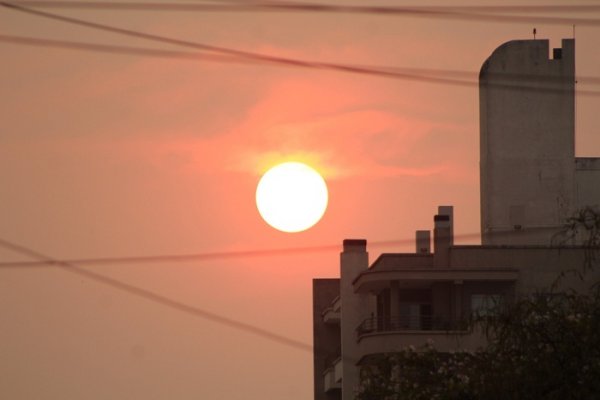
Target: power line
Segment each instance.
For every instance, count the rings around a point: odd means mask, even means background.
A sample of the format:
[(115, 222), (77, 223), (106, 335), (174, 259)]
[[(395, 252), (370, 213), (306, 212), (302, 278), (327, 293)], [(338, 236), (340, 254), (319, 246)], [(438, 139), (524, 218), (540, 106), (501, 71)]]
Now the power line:
[(596, 5), (524, 6), (429, 6), (407, 7), (369, 6), (335, 5), (320, 3), (309, 4), (293, 2), (266, 2), (214, 4), (167, 3), (159, 2), (121, 2), (99, 1), (82, 2), (78, 1), (19, 1), (20, 5), (39, 8), (84, 9), (107, 10), (136, 11), (225, 12), (296, 12), (361, 14), (451, 19), (473, 21), (507, 22), (526, 23), (539, 23), (561, 25), (600, 26), (600, 19), (569, 17), (560, 17), (503, 15), (500, 13), (538, 13), (593, 12), (600, 11), (600, 6)]
[[(86, 42), (70, 41), (8, 35), (0, 35), (0, 42), (45, 47), (50, 47), (134, 55), (207, 61), (241, 63), (256, 63), (283, 64), (289, 66), (335, 70), (336, 71), (387, 77), (401, 79), (410, 79), (435, 83), (444, 83), (465, 86), (471, 86), (473, 82), (462, 80), (430, 76), (426, 74), (443, 74), (443, 70), (407, 69), (392, 67), (375, 67), (341, 64), (314, 62), (249, 53), (252, 57), (246, 55), (242, 56), (232, 53), (238, 50), (220, 48), (225, 55), (217, 55), (204, 52), (188, 52), (127, 46), (98, 44)], [(419, 71), (427, 75), (418, 75)], [(464, 74), (475, 74), (465, 72)], [(453, 73), (448, 71), (449, 75)]]
[[(0, 239), (0, 246), (26, 256), (45, 262), (49, 262), (67, 272), (72, 273), (97, 282), (111, 288), (136, 297), (145, 299), (156, 304), (185, 313), (194, 317), (209, 321), (258, 336), (270, 341), (299, 350), (311, 353), (316, 349), (310, 344), (246, 323), (215, 313), (198, 308), (167, 297), (152, 291), (145, 289), (102, 275), (84, 269), (72, 263), (57, 260), (24, 246)], [(360, 360), (342, 355), (342, 359), (355, 363)]]
[[(0, 35), (0, 42), (7, 42), (17, 44), (36, 46), (65, 48), (75, 50), (82, 50), (147, 56), (202, 60), (220, 62), (247, 63), (258, 63), (310, 69), (318, 69), (389, 78), (467, 87), (479, 86), (477, 80), (464, 80), (439, 76), (444, 74), (456, 76), (474, 75), (465, 71), (450, 71), (426, 69), (388, 67), (374, 67), (309, 61), (279, 57), (193, 42), (115, 27), (63, 16), (17, 7), (7, 6), (1, 1), (0, 6), (6, 7), (44, 17), (93, 28), (164, 43), (174, 44), (206, 51), (221, 53), (221, 56), (209, 53), (196, 53), (126, 46), (108, 45), (80, 42), (6, 35)], [(562, 89), (549, 87), (530, 87), (526, 84), (498, 83), (491, 83), (490, 86), (511, 89), (525, 89), (530, 88), (539, 91), (556, 92)], [(587, 96), (600, 96), (600, 92), (591, 90), (579, 90), (577, 94)], [(582, 77), (581, 82), (600, 83), (600, 77)], [(524, 79), (526, 75), (504, 74), (503, 77)]]
[(76, 41), (57, 40), (40, 38), (9, 35), (4, 35), (0, 34), (0, 42), (41, 47), (60, 48), (75, 50), (79, 50), (117, 54), (155, 57), (164, 58), (173, 58), (202, 61), (223, 62), (235, 62), (239, 63), (240, 59), (236, 57), (208, 53), (179, 51), (118, 45), (110, 45)]
[(427, 77), (382, 70), (378, 71), (363, 67), (331, 63), (313, 62), (295, 59), (267, 55), (195, 42), (151, 34), (102, 24), (75, 18), (34, 10), (5, 2), (0, 2), (1, 6), (17, 11), (86, 27), (133, 37), (164, 43), (234, 56), (246, 60), (271, 64), (314, 69), (323, 69), (361, 74), (376, 75), (400, 78), (413, 79), (434, 82), (442, 82), (466, 86), (471, 83), (457, 80), (453, 80), (441, 78)]
[(113, 289), (141, 298), (145, 299), (157, 304), (209, 321), (232, 328), (250, 333), (281, 344), (301, 350), (308, 351), (312, 351), (311, 345), (270, 331), (254, 325), (242, 322), (190, 305), (181, 302), (151, 291), (87, 270), (69, 262), (59, 261), (29, 248), (1, 239), (0, 240), (0, 246), (43, 262), (51, 262), (53, 266), (60, 268), (64, 271), (95, 281)]
[[(202, 52), (191, 52), (139, 47), (134, 46), (112, 45), (75, 41), (60, 40), (0, 34), (0, 42), (41, 47), (59, 48), (97, 52), (164, 58), (171, 58), (187, 60), (240, 63), (249, 62), (234, 56), (225, 56)], [(351, 68), (359, 68), (365, 71), (369, 71), (374, 75), (385, 73), (388, 78), (390, 74), (396, 74), (401, 78), (406, 76), (433, 77), (460, 77), (468, 80), (457, 80), (457, 83), (476, 82), (478, 72), (472, 71), (423, 68), (415, 68), (384, 66), (338, 64)], [(503, 78), (513, 79), (524, 79), (538, 77), (540, 75), (500, 73)], [(577, 81), (589, 84), (600, 84), (600, 77), (584, 76), (577, 75)]]
[[(161, 305), (170, 309), (179, 311), (198, 318), (252, 334), (277, 343), (303, 351), (312, 352), (314, 346), (279, 334), (248, 323), (243, 322), (178, 301), (152, 291), (103, 275), (85, 269), (77, 265), (73, 261), (58, 260), (27, 247), (0, 238), (0, 247), (10, 250), (34, 259), (41, 265), (51, 265), (65, 271), (99, 283), (116, 290)], [(221, 256), (226, 255), (231, 256), (266, 255), (265, 251), (206, 253), (204, 255)], [(306, 249), (332, 250), (333, 246), (315, 246), (304, 248), (296, 248), (292, 251), (306, 251)], [(369, 246), (404, 243), (409, 240), (389, 241), (371, 242)], [(87, 259), (92, 263), (107, 260), (113, 261), (118, 259)], [(455, 235), (455, 237), (468, 237), (479, 236), (479, 234)], [(166, 261), (165, 257), (173, 256), (157, 256), (162, 261)], [(278, 252), (289, 252), (290, 249), (279, 249)], [(354, 362), (359, 360), (347, 357), (343, 358)], [(149, 261), (151, 257), (143, 257), (144, 261)], [(141, 257), (136, 257), (136, 262), (140, 261)], [(268, 254), (273, 254), (274, 250), (270, 250)], [(339, 245), (334, 246), (339, 249)]]
[(600, 11), (600, 5), (581, 4), (577, 5), (535, 5), (525, 6), (505, 5), (467, 6), (463, 5), (453, 6), (372, 6), (337, 5), (322, 3), (306, 3), (287, 1), (270, 2), (260, 1), (226, 1), (216, 5), (214, 1), (182, 2), (141, 1), (134, 2), (128, 1), (74, 1), (46, 0), (42, 1), (30, 0), (19, 0), (18, 4), (26, 7), (72, 9), (142, 10), (193, 11), (226, 11), (230, 10), (237, 11), (258, 11), (265, 10), (323, 12), (342, 12), (375, 13), (375, 14), (436, 11), (503, 13), (511, 12), (534, 13), (542, 12), (551, 13), (578, 12), (589, 12)]
[[(315, 252), (321, 252), (340, 251), (341, 245), (337, 244), (334, 245), (325, 245), (281, 248), (257, 250), (251, 250), (176, 254), (141, 256), (111, 257), (82, 258), (57, 260), (59, 259), (49, 259), (34, 261), (0, 262), (0, 269), (12, 268), (45, 267), (59, 265), (63, 263), (81, 265), (103, 265), (137, 263), (185, 262), (214, 260), (219, 259), (244, 258), (253, 257), (262, 257)], [(406, 245), (414, 243), (414, 238), (409, 239), (387, 240), (369, 242), (369, 248)], [(455, 235), (455, 239), (476, 239), (480, 238), (479, 232)]]
[[(72, 273), (97, 282), (111, 288), (152, 302), (190, 315), (199, 318), (253, 334), (289, 347), (309, 352), (313, 352), (313, 346), (308, 344), (253, 325), (229, 318), (222, 315), (192, 306), (151, 291), (85, 269), (69, 261), (57, 260), (32, 249), (0, 238), (0, 246), (23, 255), (36, 259), (40, 263), (60, 268), (66, 272)], [(371, 243), (380, 245), (397, 243), (401, 241), (383, 241)], [(467, 234), (465, 235), (457, 235), (454, 237), (471, 237), (480, 234)], [(343, 359), (357, 362), (358, 360), (343, 356)], [(333, 246), (319, 246), (320, 249)], [(512, 234), (510, 232), (496, 234)], [(296, 247), (295, 251), (302, 249)], [(160, 256), (163, 260), (165, 256)]]
[[(82, 265), (114, 264), (133, 263), (162, 262), (179, 262), (202, 261), (217, 259), (272, 256), (313, 252), (340, 251), (340, 244), (328, 245), (297, 247), (257, 250), (214, 252), (183, 254), (159, 255), (149, 256), (109, 257), (72, 259), (66, 260), (46, 260), (17, 262), (0, 262), (0, 268), (23, 267), (48, 266), (64, 263)], [(370, 242), (370, 246), (378, 247), (411, 243), (414, 239), (406, 240), (384, 241)]]
[[(97, 282), (111, 288), (136, 297), (145, 299), (156, 304), (185, 313), (194, 317), (209, 321), (238, 330), (250, 333), (268, 340), (303, 351), (312, 352), (314, 347), (309, 344), (293, 339), (251, 324), (246, 323), (172, 299), (152, 291), (135, 286), (110, 277), (93, 272), (83, 268), (70, 261), (58, 260), (29, 248), (0, 238), (0, 247), (10, 250), (34, 259), (41, 265), (51, 265), (65, 271)], [(252, 251), (246, 252), (206, 253), (202, 256), (232, 256), (265, 255), (266, 251)], [(313, 246), (315, 247), (297, 248), (293, 249), (293, 252), (319, 249), (319, 251), (326, 249), (331, 250), (333, 246)], [(276, 252), (288, 252), (292, 249), (281, 249), (277, 250), (268, 250), (269, 254)], [(399, 242), (382, 242), (371, 243), (381, 245)], [(173, 256), (159, 256), (160, 260), (165, 261), (165, 257)], [(354, 362), (359, 361), (351, 358), (343, 357)], [(147, 261), (152, 257), (141, 257)], [(141, 258), (136, 257), (138, 262)], [(339, 249), (339, 245), (334, 246)]]
[[(322, 245), (252, 250), (209, 252), (181, 254), (148, 255), (138, 256), (104, 257), (65, 259), (54, 259), (48, 258), (35, 261), (16, 261), (0, 262), (0, 269), (38, 267), (46, 267), (64, 264), (89, 265), (103, 265), (137, 263), (189, 262), (198, 261), (205, 261), (219, 259), (229, 259), (255, 257), (266, 257), (292, 254), (341, 251), (341, 244)], [(400, 246), (414, 243), (415, 238), (404, 239), (369, 241), (368, 248), (379, 247)], [(473, 233), (455, 234), (454, 239), (462, 240), (469, 239), (480, 239), (481, 235), (478, 231)], [(498, 231), (487, 234), (499, 237), (512, 234), (512, 231)], [(543, 230), (547, 228), (528, 228), (528, 231)], [(3, 242), (0, 238), (0, 247)]]
[[(48, 39), (8, 35), (0, 35), (0, 42), (43, 47), (60, 48), (98, 52), (167, 58), (173, 58), (202, 61), (243, 63), (265, 63), (265, 60), (242, 58), (232, 55), (217, 55), (209, 53), (195, 52), (188, 52), (115, 45), (108, 45), (83, 42)], [(473, 86), (477, 82), (432, 76), (427, 75), (443, 75), (445, 71), (439, 70), (415, 69), (406, 69), (395, 67), (374, 67), (302, 61), (289, 59), (275, 58), (264, 56), (272, 59), (267, 61), (270, 65), (274, 62), (281, 64), (281, 60), (285, 60), (285, 65), (289, 66), (293, 65), (308, 68), (330, 69), (336, 71), (400, 79), (465, 86)], [(458, 71), (446, 71), (452, 75), (460, 75)], [(474, 75), (475, 73), (464, 72), (462, 75)]]
[[(314, 69), (323, 69), (349, 73), (374, 75), (392, 78), (412, 80), (435, 83), (442, 83), (463, 86), (471, 86), (478, 83), (461, 80), (420, 75), (396, 68), (376, 68), (333, 63), (317, 62), (268, 55), (201, 43), (178, 39), (121, 28), (56, 14), (35, 10), (11, 3), (0, 1), (0, 6), (17, 11), (72, 24), (133, 37), (212, 52), (219, 53), (240, 58), (247, 61)], [(10, 41), (14, 43), (60, 47), (67, 47), (72, 49), (101, 51), (119, 53), (128, 53), (140, 55), (152, 55), (166, 57), (191, 58), (195, 56), (175, 52), (168, 55), (166, 50), (155, 50), (106, 45), (89, 44), (78, 42), (54, 41), (36, 38), (11, 37), (4, 35), (3, 41)], [(577, 94), (595, 96), (600, 94), (599, 92), (580, 90)], [(525, 87), (522, 85), (515, 85), (495, 83), (494, 86), (521, 88)], [(590, 82), (599, 82), (599, 78), (593, 77), (586, 81)], [(542, 90), (557, 91), (553, 88), (544, 88)], [(221, 61), (234, 61), (226, 58)], [(217, 58), (211, 61), (219, 61)]]
[(13, 267), (21, 267), (52, 266), (58, 264), (65, 263), (83, 265), (113, 264), (134, 263), (163, 262), (180, 262), (203, 261), (218, 259), (257, 257), (304, 253), (309, 252), (322, 252), (339, 250), (341, 245), (324, 245), (322, 246), (315, 246), (257, 250), (233, 251), (180, 254), (159, 255), (147, 256), (111, 257), (86, 258), (63, 260), (54, 260), (11, 262), (0, 262), (0, 268)]

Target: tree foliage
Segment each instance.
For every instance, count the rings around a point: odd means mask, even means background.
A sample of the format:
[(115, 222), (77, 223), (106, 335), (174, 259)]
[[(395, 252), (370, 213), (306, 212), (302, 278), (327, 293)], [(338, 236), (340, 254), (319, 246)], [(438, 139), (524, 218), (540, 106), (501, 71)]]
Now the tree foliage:
[[(486, 334), (488, 345), (474, 352), (461, 351), (448, 353), (436, 351), (432, 342), (416, 349), (411, 347), (397, 353), (383, 355), (361, 369), (361, 384), (357, 392), (358, 400), (491, 399), (589, 399), (600, 398), (600, 289), (596, 282), (587, 293), (569, 291), (560, 293), (549, 290), (544, 294), (528, 296), (510, 304), (500, 304), (490, 313), (471, 319), (471, 329), (480, 329)], [(588, 207), (569, 220), (567, 235), (578, 235), (583, 239), (587, 251), (585, 264), (580, 273), (581, 279), (587, 279), (596, 261), (596, 254), (600, 245), (600, 213)]]

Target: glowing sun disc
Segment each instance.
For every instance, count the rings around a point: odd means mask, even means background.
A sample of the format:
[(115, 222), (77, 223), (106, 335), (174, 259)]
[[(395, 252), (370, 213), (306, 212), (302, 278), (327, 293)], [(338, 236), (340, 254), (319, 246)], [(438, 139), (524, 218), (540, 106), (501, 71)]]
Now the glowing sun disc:
[(273, 167), (264, 174), (258, 184), (256, 192), (256, 201), (258, 210), (263, 219), (271, 226), (281, 231), (288, 232), (297, 232), (305, 230), (316, 224), (322, 217), (326, 209), (328, 201), (328, 191), (325, 181), (317, 171), (303, 163), (295, 162), (286, 162)]

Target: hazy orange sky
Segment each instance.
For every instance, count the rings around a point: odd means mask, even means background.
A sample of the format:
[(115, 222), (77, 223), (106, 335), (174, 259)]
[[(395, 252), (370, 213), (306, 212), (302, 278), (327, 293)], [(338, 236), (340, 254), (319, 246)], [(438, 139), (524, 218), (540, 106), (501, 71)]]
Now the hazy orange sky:
[[(479, 131), (477, 86), (464, 87), (297, 68), (107, 54), (0, 43), (2, 70), (0, 77), (0, 237), (59, 259), (239, 251), (329, 245), (340, 246), (332, 251), (209, 259), (204, 261), (95, 265), (86, 268), (205, 310), (311, 344), (311, 279), (338, 276), (340, 250), (343, 238), (365, 238), (371, 241), (406, 241), (407, 245), (369, 247), (371, 262), (382, 252), (412, 250), (415, 229), (430, 229), (438, 205), (455, 205), (456, 234), (479, 233)], [(0, 269), (0, 397), (15, 399), (279, 399), (302, 400), (312, 398), (312, 354), (135, 297), (53, 267)], [(497, 46), (511, 39), (531, 39), (533, 27), (555, 47), (573, 34), (573, 27), (347, 14), (154, 12), (50, 9), (46, 11), (156, 34), (278, 56), (337, 63), (468, 71), (474, 83), (482, 63)], [(275, 231), (261, 219), (253, 200), (260, 175), (275, 163), (291, 160), (305, 161), (323, 173), (330, 190), (329, 208), (320, 223), (306, 232), (292, 234)], [(0, 8), (0, 34), (179, 50), (184, 49), (51, 21)], [(597, 116), (600, 96), (577, 96), (577, 154), (600, 156)], [(576, 27), (576, 69), (581, 77), (600, 76), (600, 27)], [(0, 262), (30, 260), (25, 256), (0, 248)], [(380, 1), (376, 4), (401, 6), (437, 4), (433, 2)], [(499, 1), (453, 2), (453, 5), (499, 5)], [(582, 77), (578, 89), (599, 90)], [(600, 18), (599, 13), (586, 13), (577, 17)], [(527, 4), (570, 4), (566, 2), (531, 2)], [(371, 4), (352, 0), (334, 4)], [(459, 242), (478, 243), (472, 236)]]

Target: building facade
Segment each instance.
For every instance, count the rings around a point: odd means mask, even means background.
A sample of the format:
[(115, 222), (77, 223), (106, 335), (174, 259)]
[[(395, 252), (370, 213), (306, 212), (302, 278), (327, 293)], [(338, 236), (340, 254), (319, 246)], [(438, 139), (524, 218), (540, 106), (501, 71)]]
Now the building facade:
[[(472, 312), (483, 310), (499, 301), (507, 301), (536, 292), (551, 285), (561, 271), (581, 267), (585, 261), (585, 250), (575, 243), (557, 243), (555, 237), (569, 216), (581, 207), (600, 205), (600, 158), (574, 158), (574, 40), (562, 40), (562, 48), (554, 49), (550, 58), (548, 40), (511, 41), (497, 48), (483, 65), (480, 72), (481, 197), (482, 245), (454, 245), (453, 207), (440, 205), (433, 219), (433, 235), (428, 231), (416, 231), (415, 253), (382, 254), (370, 265), (366, 239), (344, 239), (339, 279), (315, 279), (313, 283), (314, 380), (315, 400), (354, 399), (361, 366), (371, 357), (433, 342), (439, 351), (462, 349), (473, 350), (485, 344), (482, 334), (465, 329), (463, 322)], [(584, 290), (587, 283), (576, 279), (566, 279), (562, 284), (576, 290)]]
[(575, 45), (573, 39), (563, 39), (561, 48), (554, 48), (549, 58), (549, 42), (545, 40), (521, 40), (508, 42), (497, 48), (483, 64), (480, 73), (480, 179), (482, 244), (534, 244), (547, 245), (555, 233), (574, 212), (586, 206), (597, 204), (600, 197), (600, 158), (575, 158)]

